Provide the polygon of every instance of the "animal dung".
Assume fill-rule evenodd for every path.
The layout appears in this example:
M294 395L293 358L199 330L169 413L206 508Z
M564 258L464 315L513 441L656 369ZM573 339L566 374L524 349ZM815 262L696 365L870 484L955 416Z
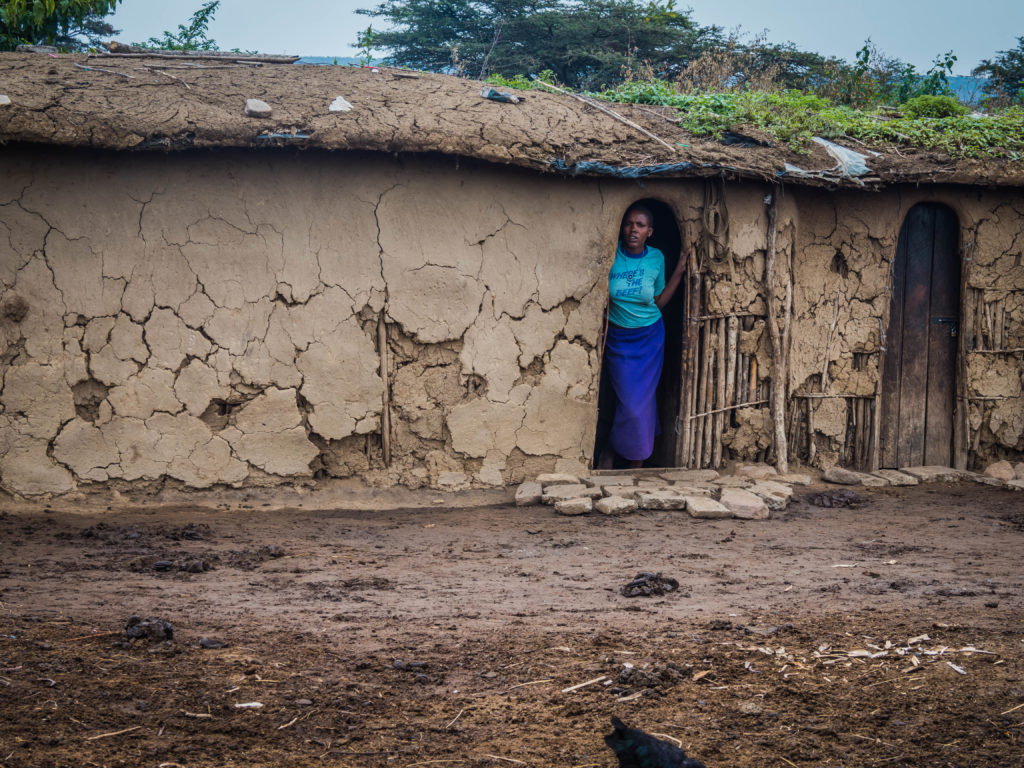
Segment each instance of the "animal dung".
M621 594L627 597L662 595L679 589L679 583L675 578L665 577L660 573L641 572L630 582L620 589Z

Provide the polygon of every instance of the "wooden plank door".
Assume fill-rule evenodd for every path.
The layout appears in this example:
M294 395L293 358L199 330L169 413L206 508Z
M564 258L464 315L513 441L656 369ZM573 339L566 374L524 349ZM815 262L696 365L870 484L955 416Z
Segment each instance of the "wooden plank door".
M950 466L952 461L955 396L955 370L960 297L959 231L955 214L943 205L921 204L911 209L902 225L893 268L893 287L882 384L881 465L887 467L926 465Z

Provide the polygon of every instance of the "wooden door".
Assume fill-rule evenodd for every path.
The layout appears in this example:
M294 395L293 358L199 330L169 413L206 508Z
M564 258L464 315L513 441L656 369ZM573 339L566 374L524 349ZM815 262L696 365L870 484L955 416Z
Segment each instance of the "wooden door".
M915 206L907 215L900 232L893 270L893 287L882 386L882 409L880 429L881 466L886 467L929 465L952 466L955 399L955 378L960 297L959 231L955 214L944 206L929 203Z

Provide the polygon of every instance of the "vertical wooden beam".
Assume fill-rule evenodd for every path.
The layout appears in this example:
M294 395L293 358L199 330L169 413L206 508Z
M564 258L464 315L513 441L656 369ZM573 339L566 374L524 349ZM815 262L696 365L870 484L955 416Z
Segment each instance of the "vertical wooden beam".
M767 322L773 355L772 366L771 410L774 427L774 443L777 469L783 473L788 472L788 449L785 428L785 401L786 379L784 354L778 315L779 305L775 284L776 241L777 237L777 195L773 190L768 207L768 238L765 271L767 302Z
M727 384L726 379L727 372L726 345L726 319L718 319L717 324L717 364L715 409L720 411L714 415L714 427L712 447L712 468L716 469L721 466L722 440L727 413L724 409L728 406L726 399Z

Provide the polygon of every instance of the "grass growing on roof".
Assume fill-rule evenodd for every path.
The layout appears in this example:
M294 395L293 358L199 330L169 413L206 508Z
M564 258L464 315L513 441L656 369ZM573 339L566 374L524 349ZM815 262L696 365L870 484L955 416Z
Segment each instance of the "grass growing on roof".
M807 152L813 135L832 140L855 139L871 146L893 145L943 151L956 158L991 158L1024 159L1024 107L1011 107L981 116L972 116L967 109L950 97L919 97L908 101L897 109L884 107L873 111L860 110L836 104L822 97L798 91L762 92L755 91L683 93L667 82L654 79L630 81L611 89L585 95L606 101L671 107L678 110L678 124L695 136L720 137L726 130L741 130L743 126L757 127L797 152ZM494 76L488 81L498 86L525 89L539 88L523 76L507 79Z

